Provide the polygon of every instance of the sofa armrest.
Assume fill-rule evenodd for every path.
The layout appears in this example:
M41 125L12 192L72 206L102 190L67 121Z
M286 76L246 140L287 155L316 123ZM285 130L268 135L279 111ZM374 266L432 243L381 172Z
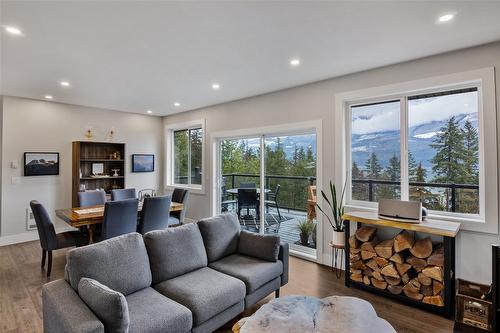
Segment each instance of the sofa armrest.
M289 275L289 244L285 242L280 242L280 248L278 258L283 264L283 273L281 277L281 286L283 286L288 283Z
M104 333L104 324L100 321L80 298L76 291L64 280L60 279L46 284L42 287L43 319L44 333Z

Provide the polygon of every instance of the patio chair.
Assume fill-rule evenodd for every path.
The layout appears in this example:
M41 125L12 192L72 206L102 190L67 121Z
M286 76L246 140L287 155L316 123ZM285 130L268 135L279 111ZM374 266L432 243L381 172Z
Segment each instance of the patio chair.
M240 183L240 188L248 189L252 189L256 188L256 183L254 182L244 182Z
M229 199L234 195L228 193L227 190L226 186L225 185L221 187L221 206L222 212L226 212L229 211L229 207L235 206L237 203L237 201L233 199Z
M280 184L277 184L276 188L274 193L269 193L267 194L267 198L265 201L266 211L268 211L269 207L273 207L276 208L278 215L279 220L281 221L281 216L278 203L278 198L280 190Z
M245 188L238 188L238 197L237 201L238 203L238 217L240 217L241 211L243 208L247 208L247 215L249 215L249 209L254 209L256 213L256 219L258 219L260 215L260 211L259 202L257 194L257 190L255 188L251 189Z

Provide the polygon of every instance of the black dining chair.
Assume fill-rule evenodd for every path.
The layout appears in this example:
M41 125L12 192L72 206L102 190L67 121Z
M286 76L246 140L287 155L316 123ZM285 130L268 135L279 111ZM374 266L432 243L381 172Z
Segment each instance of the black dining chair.
M97 190L94 190L90 191L78 192L77 196L78 196L79 207L85 207L99 205L104 205L106 201L106 195L105 191Z
M226 186L225 185L221 187L221 206L222 212L226 212L229 211L229 207L232 207L236 205L237 203L237 201L231 197L233 197L233 195L228 193L227 190Z
M256 188L256 183L254 182L241 182L239 187L242 188Z
M180 225L184 223L184 220L188 201L189 193L190 192L186 189L179 188L175 188L172 194L172 202L181 203L182 203L184 207L183 210L170 213L170 218L169 225Z
M137 198L136 188L129 188L127 189L120 189L112 190L111 193L111 200L114 201L124 200L129 199L133 199Z
M143 204L142 208L141 219L138 230L139 233L144 234L147 232L154 230L160 230L168 228L169 224L171 197L169 196L163 196L159 197L148 197L144 198Z
M256 213L256 219L258 219L260 215L260 211L259 202L256 189L250 189L238 188L238 199L237 197L238 204L238 215L240 218L241 211L243 208L247 208L247 215L249 215L249 209L254 209Z
M68 247L80 246L88 244L88 237L79 231L69 231L57 234L56 234L54 226L52 221L44 206L35 200L31 200L30 205L36 224L42 251L42 259L41 268L44 269L47 255L48 252L47 278L51 275L52 261L52 251Z
M104 212L102 227L102 233L98 239L103 240L115 237L121 235L133 232L136 232L137 228L138 204L138 199L127 199L123 200L106 202Z
M277 184L276 188L274 193L268 193L267 195L267 199L265 200L266 210L267 212L269 207L273 207L276 208L278 214L279 220L281 220L281 216L278 203L278 199L280 190L280 184Z

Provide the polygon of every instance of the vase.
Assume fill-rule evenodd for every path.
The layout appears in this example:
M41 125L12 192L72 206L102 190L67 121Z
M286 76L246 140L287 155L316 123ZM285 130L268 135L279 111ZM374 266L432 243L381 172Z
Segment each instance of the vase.
M300 233L300 241L302 245L307 246L309 242L309 234L304 233Z
M333 233L332 244L337 245L345 246L345 232L343 231L335 231L334 229Z

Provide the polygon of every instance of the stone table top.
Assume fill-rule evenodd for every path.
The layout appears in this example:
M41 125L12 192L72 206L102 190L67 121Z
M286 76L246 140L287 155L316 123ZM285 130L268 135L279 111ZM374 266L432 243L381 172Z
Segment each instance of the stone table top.
M270 332L277 333L281 332L294 333L310 332L325 333L339 333L343 332L356 333L395 333L394 328L385 320L378 317L372 305L368 302L355 297L331 296L323 299L307 296L285 296L273 300L264 305L251 316L240 320L233 328L234 333L263 333Z

